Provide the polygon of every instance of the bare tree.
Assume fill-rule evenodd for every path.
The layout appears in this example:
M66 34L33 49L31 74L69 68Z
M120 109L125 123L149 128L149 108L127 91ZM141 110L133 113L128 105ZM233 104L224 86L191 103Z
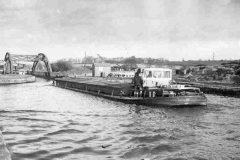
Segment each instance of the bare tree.
M149 68L154 64L155 60L156 59L148 58L147 61L146 65L147 63L147 67L149 67Z
M94 57L90 56L87 56L82 59L82 63L93 63L94 61Z

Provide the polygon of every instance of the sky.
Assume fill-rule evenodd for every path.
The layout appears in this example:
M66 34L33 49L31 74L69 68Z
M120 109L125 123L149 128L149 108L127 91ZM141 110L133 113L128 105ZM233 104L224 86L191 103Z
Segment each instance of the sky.
M0 59L4 59L5 53L9 52L13 54L32 55L40 53L45 53L51 62L64 58L82 58L86 55L96 57L99 55L110 58L117 57L130 57L128 56L159 58L163 58L171 60L206 60L213 59L213 52L216 60L227 59L240 59L240 0L66 0L0 0Z

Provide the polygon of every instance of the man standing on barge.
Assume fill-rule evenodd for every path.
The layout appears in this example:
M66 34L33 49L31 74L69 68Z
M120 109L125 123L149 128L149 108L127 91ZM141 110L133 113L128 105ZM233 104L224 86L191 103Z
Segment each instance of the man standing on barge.
M141 71L140 67L135 74L134 78L133 79L135 92L134 90L134 97L137 93L137 96L139 92L139 96L141 96L143 87L143 83L142 79L139 75ZM139 91L140 89L140 93Z

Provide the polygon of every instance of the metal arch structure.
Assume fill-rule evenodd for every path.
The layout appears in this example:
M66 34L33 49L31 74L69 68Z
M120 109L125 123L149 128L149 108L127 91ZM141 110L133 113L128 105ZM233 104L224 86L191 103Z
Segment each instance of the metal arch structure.
M8 52L7 52L4 59L5 62L4 69L3 73L6 74L7 73L8 74L12 74L13 72L13 66L12 55Z
M52 69L49 61L46 55L42 53L39 53L34 60L32 69L32 73L34 74L37 64L41 61L43 61L44 62L47 69L48 75L46 75L50 77L50 73L52 72Z
M37 55L20 55L12 54L8 52L7 52L5 56L4 63L5 61L4 68L4 74L13 74L13 70L14 66L13 65L14 63L18 63L19 61L32 62L33 62L32 73L33 74L34 74L37 64L41 61L43 61L45 64L47 69L48 75L49 77L52 70L52 69L49 61L46 55L42 53L40 53Z

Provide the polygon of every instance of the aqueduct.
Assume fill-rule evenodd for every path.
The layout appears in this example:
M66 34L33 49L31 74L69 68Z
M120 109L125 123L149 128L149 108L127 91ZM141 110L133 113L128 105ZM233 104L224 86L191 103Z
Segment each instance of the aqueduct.
M4 74L13 74L13 64L18 62L21 61L29 62L33 62L32 70L32 74L36 73L35 72L36 67L39 62L42 61L44 62L47 70L47 75L50 76L50 74L52 71L52 69L49 61L46 55L42 53L40 53L37 55L20 55L12 54L8 52L7 52L4 59L5 62L4 67Z

